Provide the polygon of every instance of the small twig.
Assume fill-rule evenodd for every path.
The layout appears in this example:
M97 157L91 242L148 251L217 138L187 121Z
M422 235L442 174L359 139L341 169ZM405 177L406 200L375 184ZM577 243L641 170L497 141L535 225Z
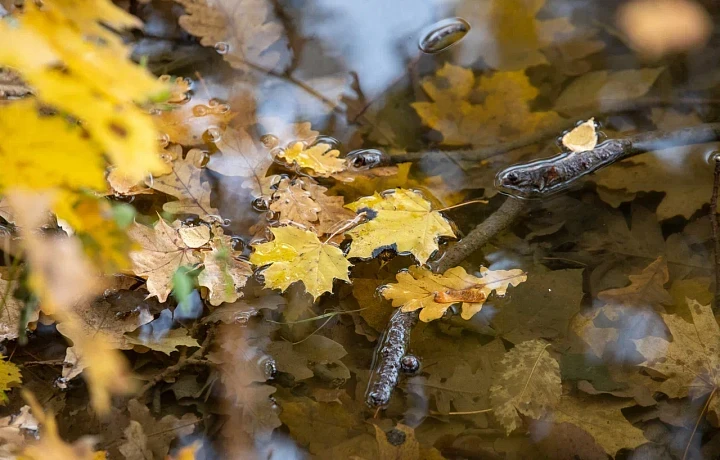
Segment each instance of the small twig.
M482 247L496 235L506 228L518 217L526 210L526 202L510 197L508 197L504 203L490 216L478 225L456 244L450 247L440 259L430 264L434 272L439 273L443 273L447 270L456 266L474 252Z
M720 158L717 154L713 157L714 163L714 178L710 208L710 216L715 254L715 300L713 304L713 312L716 313L720 307L720 223L718 220L718 196L720 192Z
M439 209L437 209L438 212L442 212L461 207L466 206L472 204L488 204L488 201L483 199L475 199L477 200L472 200L464 202L454 205L446 207Z
M159 383L176 374L186 367L192 365L207 364L207 360L202 357L207 351L213 339L213 331L209 330L203 342L198 350L188 357L181 356L177 363L164 369L162 372L156 375L151 379L140 389L139 394L144 394Z

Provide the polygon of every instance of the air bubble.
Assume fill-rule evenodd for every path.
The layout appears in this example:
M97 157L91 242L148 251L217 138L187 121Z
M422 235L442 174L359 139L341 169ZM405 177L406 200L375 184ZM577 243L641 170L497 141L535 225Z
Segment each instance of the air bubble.
M419 49L423 52L429 54L435 54L440 52L460 41L470 30L470 24L462 18L456 17L439 21L427 27L421 31L421 37L418 44Z
M273 149L279 145L279 138L276 136L272 134L266 134L262 136L261 135L260 140L266 148L271 149Z
M208 107L202 104L195 105L192 109L193 116L198 117L202 117L207 115L208 113Z
M235 236L232 236L230 242L231 246L234 251L240 252L244 250L245 248L245 243L243 239L239 237Z
M201 169L205 168L208 164L210 160L210 156L209 152L205 151L201 151L201 152L200 156L195 165L196 166Z
M361 170L365 170L380 166L389 163L389 156L384 152L378 149L360 149L349 152L346 156L346 162L349 168L349 169L358 171Z
M265 212L269 210L269 203L267 198L265 197L260 197L253 200L252 205L253 209L254 209L259 212Z
M153 109L148 110L148 114L152 116L157 116L162 114L162 112L161 110L156 108L151 108Z
M330 136L323 135L317 137L313 145L324 144L330 145L332 149L338 150L343 145L339 140L335 138Z
M720 151L712 151L707 155L706 160L710 165L714 166L718 163L720 162Z
M215 49L217 53L222 55L227 54L230 50L230 46L228 43L224 42L219 42L214 45L214 49Z
M165 133L161 133L158 137L158 144L159 142L161 148L164 148L168 146L170 142L170 138L168 134Z
M212 143L216 143L220 141L221 139L221 134L220 130L216 127L209 127L205 132L203 136L203 137L207 137L207 140Z

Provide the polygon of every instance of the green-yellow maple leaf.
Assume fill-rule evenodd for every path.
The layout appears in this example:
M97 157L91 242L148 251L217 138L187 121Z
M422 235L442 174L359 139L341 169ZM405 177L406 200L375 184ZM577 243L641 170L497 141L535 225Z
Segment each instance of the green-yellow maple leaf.
M337 247L327 242L321 242L315 233L290 226L271 228L275 240L253 246L254 251L250 258L250 262L257 266L269 266L262 271L265 287L286 290L292 283L300 281L304 284L306 291L316 298L326 292L331 292L334 278L350 282L348 275L348 270L351 265L345 258L342 251Z
M425 199L417 192L397 188L394 192L382 195L377 193L369 197L365 197L345 206L356 212L366 211L368 221L346 232L353 240L347 257L372 258L382 249L392 247L400 253L411 253L423 265L437 249L439 237L456 237L449 223L439 212L431 210L431 203Z

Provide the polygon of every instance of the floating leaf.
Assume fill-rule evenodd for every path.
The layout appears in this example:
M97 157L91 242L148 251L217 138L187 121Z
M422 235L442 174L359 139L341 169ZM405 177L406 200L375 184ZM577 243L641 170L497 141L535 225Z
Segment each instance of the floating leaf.
M6 392L10 390L10 387L18 385L22 382L22 377L19 368L14 364L5 360L4 356L0 355L0 405L7 404L8 400Z
M240 291L252 274L252 270L249 261L239 258L241 254L234 250L232 238L223 234L220 229L216 228L215 235L210 243L211 251L203 253L203 268L198 277L198 284L207 288L209 293L208 300L212 306L217 306L225 302L235 302L242 295Z
M346 170L346 165L343 159L338 158L340 153L337 149L332 149L331 145L323 143L319 143L309 147L303 142L295 142L280 152L277 156L290 164L303 169L307 169L311 171L313 176L328 177L334 174Z
M563 146L572 152L579 153L594 149L597 144L598 140L594 118L590 119L578 125L569 132L562 136L561 141Z
M306 291L316 298L326 292L331 292L334 278L350 282L348 275L348 270L351 265L345 258L339 248L329 243L323 243L318 239L317 235L311 232L288 226L284 227L270 228L275 238L273 241L253 246L254 251L250 258L250 263L260 267L270 265L262 271L266 287L285 290L293 283L299 281L303 282Z
M429 270L421 267L413 266L406 272L398 273L397 278L398 283L387 285L382 291L382 295L387 299L392 300L393 307L401 307L403 311L414 311L420 309L420 319L426 322L441 318L449 307L458 303L462 303L462 319L469 319L482 309L483 305L493 291L500 297L504 296L509 286L516 286L527 279L526 275L521 269L492 271L484 267L480 268L481 278L470 275L461 267L451 268L441 275L435 274Z
M431 204L416 192L397 188L394 192L381 195L376 192L373 196L365 197L347 205L346 207L359 213L366 212L368 221L346 232L353 240L347 257L372 258L383 249L392 248L400 253L409 252L423 265L438 248L438 239L443 236L456 237L449 223L439 212L431 210Z

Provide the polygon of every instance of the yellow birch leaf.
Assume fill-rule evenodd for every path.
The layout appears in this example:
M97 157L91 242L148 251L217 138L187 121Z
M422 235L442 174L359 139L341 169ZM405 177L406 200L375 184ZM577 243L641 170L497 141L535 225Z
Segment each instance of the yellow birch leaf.
M174 214L195 214L203 220L217 219L219 211L210 205L211 189L209 182L202 180L204 170L200 167L205 155L200 149L191 149L184 159L180 157L173 161L172 170L169 174L154 178L149 185L154 189L175 197L179 200L168 202L163 205L164 211Z
M518 135L556 125L562 119L554 112L530 112L529 103L538 96L539 92L530 82L524 71L506 72L498 72L490 76L482 76L476 79L472 71L446 63L434 76L422 78L421 86L431 100L430 102L416 102L411 104L422 120L423 124L441 133L444 145L491 145L495 143L510 140ZM483 104L473 104L472 100L483 100Z
M215 234L210 244L211 251L203 253L203 268L198 277L198 284L208 289L209 295L207 299L212 306L217 306L225 302L229 303L237 301L242 295L241 290L253 272L249 262L240 258L240 253L234 250L231 237L222 234L220 229L214 229Z
M372 258L384 248L393 248L399 253L411 253L423 265L438 248L438 238L443 237L456 237L449 223L439 212L431 210L431 204L416 192L397 188L393 193L381 195L376 192L373 196L365 197L345 206L356 212L367 210L368 221L346 232L353 240L347 257Z
M86 188L103 192L107 187L104 181L105 166L101 149L89 142L84 138L82 129L69 123L65 118L58 116L40 116L34 100L27 99L3 105L0 109L0 137L2 141L0 148L0 160L3 164L4 172L0 178L0 189L4 190L10 187L18 187L30 189L46 189L56 187L64 187L76 189Z
M8 401L6 393L11 387L21 383L22 381L22 377L19 368L14 364L8 361L0 354L0 405L5 405Z
M562 393L559 364L547 351L548 343L541 340L534 340L521 343L505 354L493 379L493 384L490 389L490 399L494 415L506 429L508 435L523 423L520 414L536 419L541 417L558 404Z
M195 250L186 244L177 229L181 228L179 221L175 221L172 226L167 224L163 219L159 219L152 228L135 223L128 230L130 237L141 246L141 250L134 251L129 254L133 264L133 273L147 280L147 288L151 296L157 296L160 302L165 302L172 288L172 276L179 266L192 266L201 262L201 258L197 255Z
M179 24L188 32L199 37L202 45L215 48L232 67L247 71L261 66L267 69L280 70L289 62L290 54L284 27L276 18L273 3L268 0L177 0L185 9L186 14L180 17ZM267 49L272 47L272 51Z
M599 445L603 447L608 454L613 457L621 449L632 449L649 441L643 436L643 430L635 427L626 419L621 410L634 404L632 401L605 398L601 399L580 398L566 395L561 397L559 403L552 413L551 418L554 423L570 423L582 429L591 435Z
M279 152L278 157L284 159L288 164L297 166L303 169L307 169L313 172L312 176L328 177L335 173L343 171L347 168L344 160L339 158L340 151L331 148L330 144L320 143L307 148L304 142L296 142Z
M420 309L420 320L427 322L441 318L447 309L454 304L462 303L462 318L468 319L481 310L485 302L493 291L500 297L504 296L508 288L526 281L527 277L523 271L518 269L510 270L498 270L492 271L484 267L480 269L481 278L470 275L461 267L455 267L448 270L442 275L435 274L423 267L413 266L407 271L401 272L396 275L398 283L389 284L382 290L382 294L386 299L391 300L394 307L401 307L404 312L414 311Z
M345 258L339 248L329 243L324 243L320 241L315 233L294 227L293 226L270 228L275 237L273 241L253 246L254 251L250 258L251 264L261 267L268 265L262 272L265 286L269 288L285 290L293 283L300 281L304 284L306 291L316 298L326 292L331 292L334 278L349 282L348 270L351 265Z

